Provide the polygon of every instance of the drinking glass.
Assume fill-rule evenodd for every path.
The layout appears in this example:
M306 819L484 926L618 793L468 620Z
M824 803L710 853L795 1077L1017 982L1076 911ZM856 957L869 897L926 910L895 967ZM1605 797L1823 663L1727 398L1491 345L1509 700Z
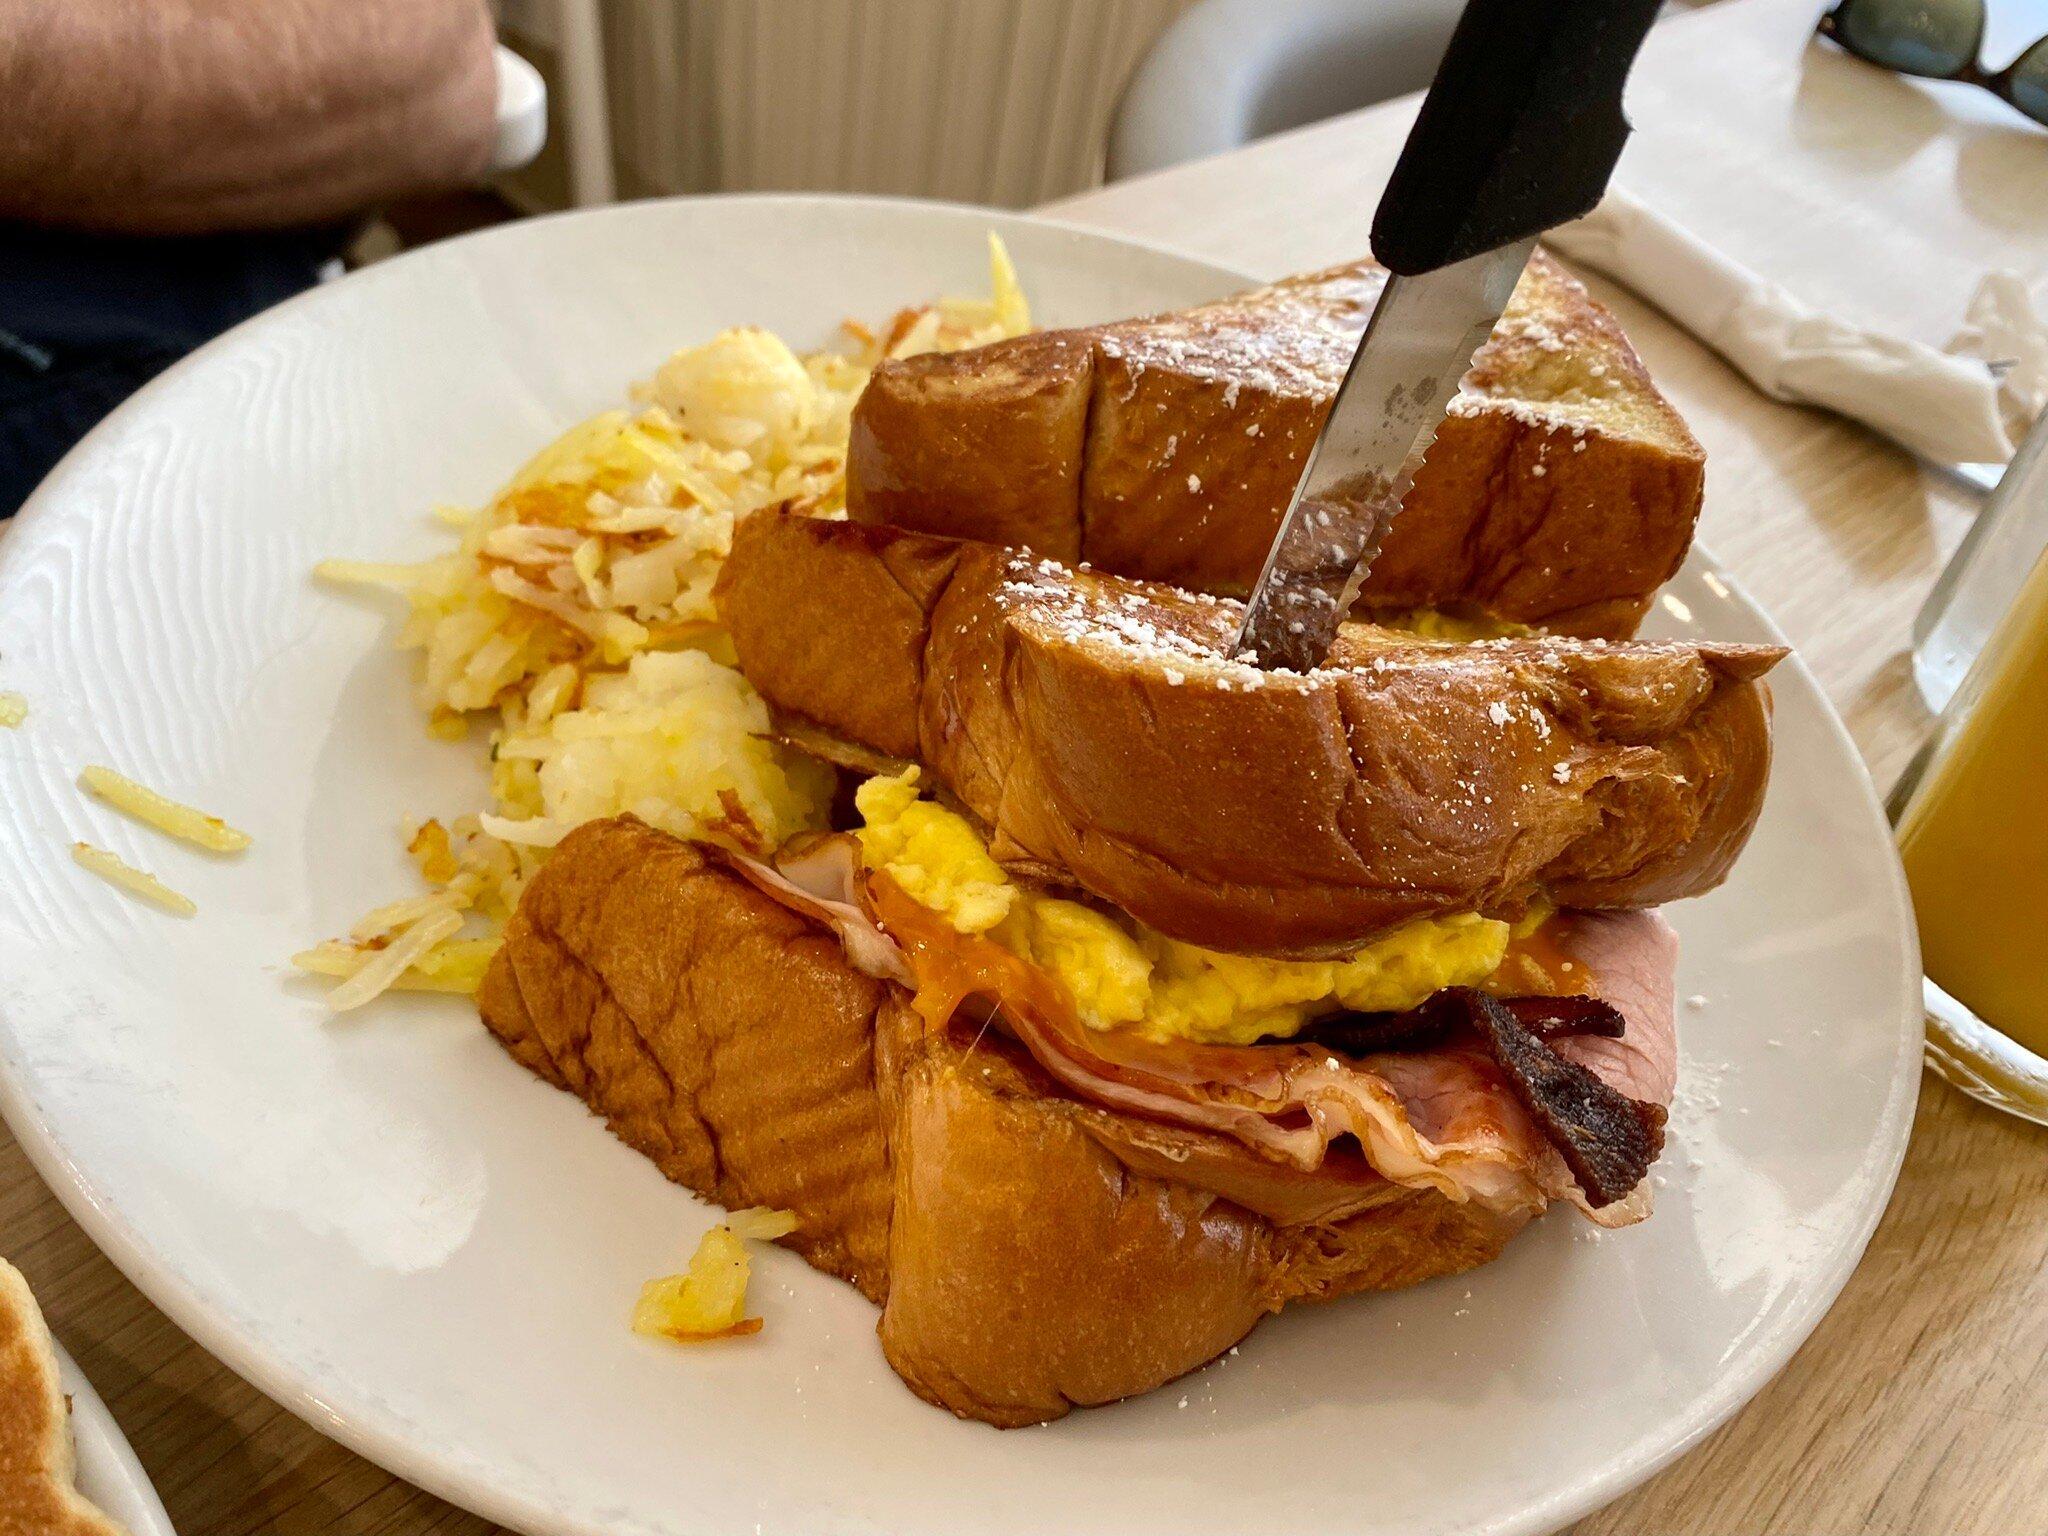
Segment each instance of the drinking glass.
M2048 552L2037 550L2010 583L2014 593L1943 708L1934 731L1892 793L1891 811L1916 911L1924 959L1929 1061L1947 1079L1983 1101L2048 1125L2048 859ZM2033 520L2048 520L2048 484L2038 484Z
M1937 713L1943 711L1999 620L2011 609L2024 579L2048 544L2048 417L2043 417L2023 443L1923 604L1914 624L1913 672L1927 706Z

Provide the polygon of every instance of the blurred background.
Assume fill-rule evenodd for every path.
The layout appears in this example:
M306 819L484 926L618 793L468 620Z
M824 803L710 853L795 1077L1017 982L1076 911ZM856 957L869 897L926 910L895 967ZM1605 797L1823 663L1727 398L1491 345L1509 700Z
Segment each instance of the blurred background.
M6 519L76 439L141 384L227 327L311 285L409 248L528 215L647 197L761 191L891 194L1022 209L1144 174L1423 89L1462 10L1460 0L274 0L261 7L222 7L210 0L0 0L0 519Z
M1456 0L497 0L501 40L538 69L548 86L548 135L538 159L494 183L508 209L536 212L624 197L746 190L826 190L906 195L1025 207L1423 87L1460 8Z
M535 165L506 180L506 192L524 208L554 208L572 202L572 126L587 132L592 110L604 115L617 191L622 196L770 189L838 190L903 194L1022 206L1084 188L1101 175L1106 128L1119 93L1142 56L1192 0L569 0L502 0L500 34L548 78L554 110L548 148ZM589 71L577 53L592 30L601 33L599 68Z

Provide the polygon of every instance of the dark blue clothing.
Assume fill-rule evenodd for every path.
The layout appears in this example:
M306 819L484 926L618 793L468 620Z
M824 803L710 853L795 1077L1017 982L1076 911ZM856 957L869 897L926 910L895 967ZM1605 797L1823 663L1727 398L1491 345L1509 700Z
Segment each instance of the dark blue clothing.
M0 224L0 520L11 515L72 444L126 397L175 360L241 320L313 284L322 265L337 255L346 236L334 229L171 238L149 238L61 233Z

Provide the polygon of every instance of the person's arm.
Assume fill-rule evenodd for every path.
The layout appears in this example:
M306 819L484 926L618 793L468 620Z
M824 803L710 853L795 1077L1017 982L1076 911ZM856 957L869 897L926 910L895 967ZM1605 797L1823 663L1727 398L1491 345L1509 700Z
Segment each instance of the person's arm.
M492 26L483 0L0 0L0 219L139 233L172 233L306 224L344 217L395 196L475 179L484 167L493 130L495 93Z

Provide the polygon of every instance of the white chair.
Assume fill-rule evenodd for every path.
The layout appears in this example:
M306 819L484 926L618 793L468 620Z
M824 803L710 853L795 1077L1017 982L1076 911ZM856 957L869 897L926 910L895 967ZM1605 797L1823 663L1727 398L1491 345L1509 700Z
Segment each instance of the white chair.
M1106 164L1108 179L1117 180L1231 149L1254 140L1427 86L1462 10L1461 0L1198 0L1160 36L1131 78L1112 121Z

